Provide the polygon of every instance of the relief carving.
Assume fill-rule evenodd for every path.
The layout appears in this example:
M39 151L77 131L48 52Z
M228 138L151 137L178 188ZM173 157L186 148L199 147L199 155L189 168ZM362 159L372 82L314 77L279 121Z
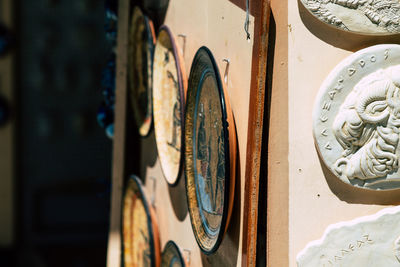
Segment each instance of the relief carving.
M388 190L400 188L400 169L399 165L400 153L400 45L377 45L359 51L344 59L329 75L322 84L316 100L313 115L313 130L318 152L326 165L337 178L346 183L358 187L379 190Z
M400 33L400 0L314 0L302 0L303 4L317 17L324 22L345 30L363 32L375 32Z
M334 169L339 176L343 176L350 180L356 178L364 180L385 177L389 174L397 171L399 167L399 151L398 147L399 141L400 113L400 65L383 70L381 69L367 76L360 81L346 98L333 122L332 129L337 140L344 150L341 157L334 163Z

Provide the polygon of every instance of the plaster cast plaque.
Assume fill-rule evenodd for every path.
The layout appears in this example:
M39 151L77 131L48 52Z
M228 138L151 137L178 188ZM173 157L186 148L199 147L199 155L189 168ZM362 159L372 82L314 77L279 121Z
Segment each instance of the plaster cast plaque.
M343 30L361 33L374 34L389 34L400 33L400 0L314 0L301 0L301 3L315 16L322 21Z
M400 223L400 206L385 209L374 215L358 218L354 220L331 225L327 228L322 238L308 244L305 249L300 252L297 257L297 261L298 267L326 267L330 266L353 267L394 267L400 266L399 251Z
M322 159L329 169L344 182L358 187L381 190L400 188L399 154L400 100L400 45L378 45L359 51L342 61L329 75L321 86L313 112L313 128L316 145Z

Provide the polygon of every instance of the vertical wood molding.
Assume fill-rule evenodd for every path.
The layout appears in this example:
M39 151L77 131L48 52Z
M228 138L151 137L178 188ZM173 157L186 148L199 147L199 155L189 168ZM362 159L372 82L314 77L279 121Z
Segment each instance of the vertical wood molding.
M252 69L252 76L250 90L250 95L247 148L246 157L245 186L245 193L243 233L243 249L242 266L256 266L256 261L258 208L259 188L261 153L263 130L264 103L265 95L268 43L268 36L270 16L270 5L269 0L251 1L251 10L254 10L255 23L254 38Z
M116 63L116 95L115 114L114 127L115 127L113 143L112 178L111 207L109 237L108 243L107 264L108 267L117 267L121 265L121 236L120 231L121 227L121 214L123 191L123 187L125 163L125 151L126 129L127 95L127 75L126 71L127 61L128 32L129 18L129 0L119 0L118 19L117 52Z

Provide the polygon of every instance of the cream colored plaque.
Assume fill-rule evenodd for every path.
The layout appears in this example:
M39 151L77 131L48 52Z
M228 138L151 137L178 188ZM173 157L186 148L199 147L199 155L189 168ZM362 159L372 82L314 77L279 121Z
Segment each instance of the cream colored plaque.
M301 0L301 3L315 16L322 21L343 30L369 34L392 34L400 32L400 0L314 0Z
M353 267L395 267L400 266L399 248L400 226L400 206L385 209L374 215L363 217L347 222L343 222L329 226L320 240L313 241L307 245L305 249L298 254L297 259L298 267L326 267L330 266Z
M322 85L318 94L313 114L313 127L315 141L319 152L324 162L333 173L344 182L358 187L382 190L400 188L399 155L400 99L400 45L378 45L360 51L352 55L340 63L329 75Z

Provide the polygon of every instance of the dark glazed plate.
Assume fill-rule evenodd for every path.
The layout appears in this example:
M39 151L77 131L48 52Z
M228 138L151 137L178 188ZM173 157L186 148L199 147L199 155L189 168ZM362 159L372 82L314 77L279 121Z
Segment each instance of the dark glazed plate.
M184 259L180 250L176 243L172 241L168 241L162 253L161 263L161 267L183 267L187 266L185 259Z
M153 24L151 20L143 14L141 10L136 6L133 11L129 32L128 55L128 86L130 102L134 119L140 135L143 136L147 136L150 131L152 123L152 79L153 57L155 42L155 34Z
M228 225L232 209L234 192L236 169L236 154L237 150L235 125L227 94L221 79L217 65L209 49L202 46L197 52L192 63L189 79L185 119L185 156L186 190L189 210L193 231L198 244L203 252L207 254L213 253L218 249Z
M142 185L139 178L133 175L128 181L126 187L123 205L123 220L122 224L123 238L123 261L125 267L147 266L156 267L160 265L160 248L158 226L157 227L156 217L153 209L147 200L142 189Z
M183 145L184 112L185 98L187 86L187 79L183 60L179 48L171 31L167 26L162 26L159 32L155 49L153 69L153 108L154 126L157 148L164 176L170 185L175 185L180 175Z

